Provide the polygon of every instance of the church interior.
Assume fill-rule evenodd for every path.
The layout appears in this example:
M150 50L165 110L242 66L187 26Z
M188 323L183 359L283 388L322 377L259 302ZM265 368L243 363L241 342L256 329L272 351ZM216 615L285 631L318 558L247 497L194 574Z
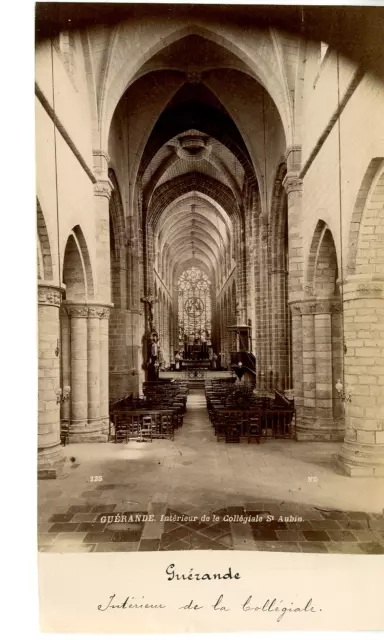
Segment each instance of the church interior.
M371 7L292 7L36 3L36 187L38 323L38 410L39 551L129 551L212 549L383 554L384 550L384 92L383 9Z

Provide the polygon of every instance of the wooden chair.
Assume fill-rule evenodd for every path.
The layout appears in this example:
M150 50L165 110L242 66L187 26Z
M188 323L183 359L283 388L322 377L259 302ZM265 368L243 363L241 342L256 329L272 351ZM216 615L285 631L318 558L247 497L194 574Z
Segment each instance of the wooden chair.
M152 418L152 438L154 439L158 439L162 438L161 423L161 413L159 412L160 413L155 413Z
M225 439L226 443L240 443L240 431L239 416L235 413L229 413L225 415Z
M117 412L113 414L113 422L115 426L115 443L127 441L128 435L128 423L129 419L120 413Z
M153 420L152 416L148 415L139 416L139 424L138 428L139 432L139 439L143 441L148 441L152 442L152 434Z
M64 447L65 446L70 443L69 442L70 421L68 420L61 420L60 427L60 435L61 443Z
M172 415L171 413L162 413L161 416L161 433L163 438L168 438L172 440L174 440L174 426L173 422Z
M260 442L260 438L262 434L262 421L261 410L257 411L253 410L248 413L247 420L248 442L249 444L254 438L258 445Z
M213 424L215 434L218 442L221 439L225 439L225 432L226 422L225 413L222 411L213 411L212 415L213 419Z

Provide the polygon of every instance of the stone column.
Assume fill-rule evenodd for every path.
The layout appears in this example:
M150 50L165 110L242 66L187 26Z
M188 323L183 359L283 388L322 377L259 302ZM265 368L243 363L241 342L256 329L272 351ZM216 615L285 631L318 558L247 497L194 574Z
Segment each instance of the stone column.
M344 313L344 332L346 347L344 362L344 380L345 390L351 394L351 402L345 402L346 435L339 458L340 464L345 473L351 476L384 477L384 280L382 276L366 275L348 276L343 285Z
M341 310L341 302L337 299L319 299L313 306L313 312L315 316L315 344L316 366L316 428L315 439L324 440L342 441L344 437L344 422L338 410L338 403L334 401L337 394L335 387L336 382L334 374L340 363L340 336L338 332L334 333L339 327L339 318Z
M70 319L71 400L70 442L103 442L107 440L107 436L109 420L108 365L108 321L110 308L93 302L91 305L66 302L65 307Z
M89 426L100 427L100 317L102 310L96 306L89 306L88 311L87 336L87 345L88 365L87 370L88 374L87 379L88 421Z
M283 183L287 196L288 219L288 299L292 316L292 339L291 343L292 355L292 381L294 392L298 425L303 416L303 374L301 310L297 303L302 301L304 297L303 285L304 273L303 231L302 210L302 194L303 184L297 172L291 171L286 174Z
M315 323L315 347L316 369L316 416L319 423L325 425L333 422L333 399L332 376L332 352L331 315L328 309L329 305L321 305L325 308L321 308L317 305L317 312L314 319Z
M332 300L317 300L313 299L301 301L292 306L293 314L293 336L301 330L302 334L301 344L302 371L299 366L300 352L300 341L293 339L294 347L293 356L294 366L302 380L302 403L299 399L299 408L297 424L297 439L313 441L342 440L344 433L344 425L339 413L335 414L334 365L338 360L340 354L333 352L333 342L332 326L339 326L333 319L333 314L340 314L340 302ZM301 327L297 318L301 313ZM339 335L335 343L339 347ZM297 407L296 392L295 387L295 401Z
M94 186L96 217L95 215L96 226L96 260L98 291L98 299L109 304L111 297L110 260L109 214L109 203L112 187L109 179L99 180Z
M343 380L343 351L344 345L343 326L342 304L340 300L332 305L332 309L333 309L331 318L332 326L332 375L333 407L333 415L334 421L338 422L343 432L342 439L344 438L345 423L344 420L344 405L336 390L336 385L339 379Z
M315 320L311 306L312 302L307 302L302 305L303 316L302 314L303 368L303 424L298 426L298 434L303 435L300 433L303 426L306 432L308 427L312 427L315 421L316 391L316 368L315 333Z
M95 172L98 177L98 181L94 185L95 217L96 239L96 260L97 282L97 301L106 304L110 304L111 298L110 249L109 218L109 204L113 186L108 177L108 166L109 156L104 152L99 150L93 152L94 160Z
M38 364L38 478L55 478L62 465L62 459L60 441L60 405L57 401L60 385L60 362L59 339L60 333L59 312L61 297L59 287L41 283L38 287L38 353L39 357Z
M100 311L100 396L100 436L100 440L106 440L109 424L109 346L108 342L109 330L109 324L110 308L104 306Z
M290 302L302 298L304 274L303 230L302 213L302 194L303 184L301 179L295 173L288 173L284 179L283 184L287 194L288 220L288 251L289 273L288 277L289 299Z
M70 318L71 348L71 414L70 437L70 442L82 442L87 431L88 403L87 367L88 363L87 340L88 305L70 304L66 303L67 312Z
M291 305L292 323L292 380L293 390L296 412L296 421L299 427L303 420L304 408L303 379L303 344L302 321L302 311L300 305L296 304Z
M260 268L260 317L259 321L260 333L260 368L261 386L268 388L270 385L270 370L271 364L270 359L271 343L272 337L269 330L272 320L270 313L269 286L268 242L268 219L267 215L263 215L260 219L259 234Z
M71 373L70 352L71 348L70 341L70 321L65 307L63 305L60 310L61 341L61 385L63 389L67 386L71 387ZM66 421L70 421L70 398L69 401L64 402L61 406L61 418Z
M99 180L94 186L95 202L96 248L97 292L96 302L91 304L91 308L95 308L95 315L99 324L99 351L97 355L94 351L96 347L96 321L93 327L94 334L93 341L93 348L91 348L92 372L90 379L95 378L98 365L99 367L99 402L93 397L89 406L94 412L98 412L99 416L95 417L94 426L89 425L87 439L93 441L107 441L109 418L109 320L111 300L110 259L109 206L113 185L108 177L109 156L104 150L93 150L94 170ZM125 281L124 274L125 259L121 264L122 270L119 275ZM126 297L122 295L122 300Z
M247 275L249 268L249 258L247 250L245 223L244 217L242 215L239 226L240 246L240 250L238 254L239 261L237 264L235 279L236 277L236 294L239 304L240 316L239 318L241 323L246 323L247 319ZM233 319L232 323L236 323L236 309L232 309Z
M127 249L124 242L124 247L120 251L120 256L119 265L120 263L119 272L119 281L120 289L119 287L120 307L122 309L127 309L127 296L128 292L127 273Z
M272 316L271 320L272 326L272 354L273 384L277 389L282 390L286 389L287 363L287 344L286 327L285 304L285 280L286 274L284 269L274 269L271 273L271 289L270 293L271 297Z

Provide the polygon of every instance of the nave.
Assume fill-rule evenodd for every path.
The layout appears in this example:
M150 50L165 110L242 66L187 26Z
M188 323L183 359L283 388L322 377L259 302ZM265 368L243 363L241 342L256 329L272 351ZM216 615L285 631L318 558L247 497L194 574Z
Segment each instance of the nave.
M62 478L39 482L39 550L45 552L80 552L219 549L337 553L384 553L384 519L380 500L384 487L384 479L358 479L358 491L350 491L350 479L338 473L334 461L338 451L338 443L318 442L315 449L312 443L266 439L257 445L217 443L208 414L203 389L190 389L182 427L176 431L175 440L155 440L148 442L68 444L64 449L66 460ZM153 515L152 520L133 522L138 514Z
M372 7L351 8L234 6L135 5L134 11L113 4L113 20L104 20L100 5L80 4L78 16L69 2L36 11L36 257L38 301L38 412L39 548L43 551L111 551L204 548L369 553L383 553L384 423L384 58L378 16ZM228 378L250 390L252 397L225 396ZM213 385L207 408L201 382Z

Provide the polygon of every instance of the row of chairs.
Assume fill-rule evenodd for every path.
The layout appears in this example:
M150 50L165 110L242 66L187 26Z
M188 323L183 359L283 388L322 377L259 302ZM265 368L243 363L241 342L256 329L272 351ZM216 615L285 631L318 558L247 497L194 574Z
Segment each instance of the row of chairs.
M224 439L226 442L255 441L259 443L261 438L291 438L295 436L296 418L294 404L277 391L274 396L265 396L249 393L245 386L243 390L237 386L224 384L220 381L211 380L205 384L205 392L209 416L218 440ZM245 391L242 396L241 391Z
M162 381L160 384L152 382L150 383L144 383L143 388L143 392L147 403L157 407L166 405L171 406L180 406L184 414L186 410L186 404L188 392L188 385L180 381L172 381L166 384Z
M216 409L210 413L210 418L218 441L223 439L227 442L234 442L238 443L242 441L252 442L256 441L259 445L261 438L284 438L288 439L293 437L295 433L295 414L292 410L278 409L264 411L258 407L251 409Z
M262 423L260 411L252 411L232 410L228 412L224 411L220 412L215 412L212 417L214 430L218 441L223 439L228 443L239 443L242 441L249 443L256 441L259 445L262 434Z
M123 442L128 442L132 440L144 442L152 442L153 439L167 439L174 440L174 433L178 426L178 420L176 411L154 410L147 410L122 410L113 414L114 434L114 440L116 443Z
M121 400L117 406L111 406L111 421L112 427L110 435L110 439L116 442L127 442L131 440L142 441L151 441L155 439L169 439L173 440L175 431L182 426L184 414L186 410L186 402L188 390L187 386L179 383L179 381L168 381L160 380L155 382L148 382L143 385L144 397L128 397L122 406Z

